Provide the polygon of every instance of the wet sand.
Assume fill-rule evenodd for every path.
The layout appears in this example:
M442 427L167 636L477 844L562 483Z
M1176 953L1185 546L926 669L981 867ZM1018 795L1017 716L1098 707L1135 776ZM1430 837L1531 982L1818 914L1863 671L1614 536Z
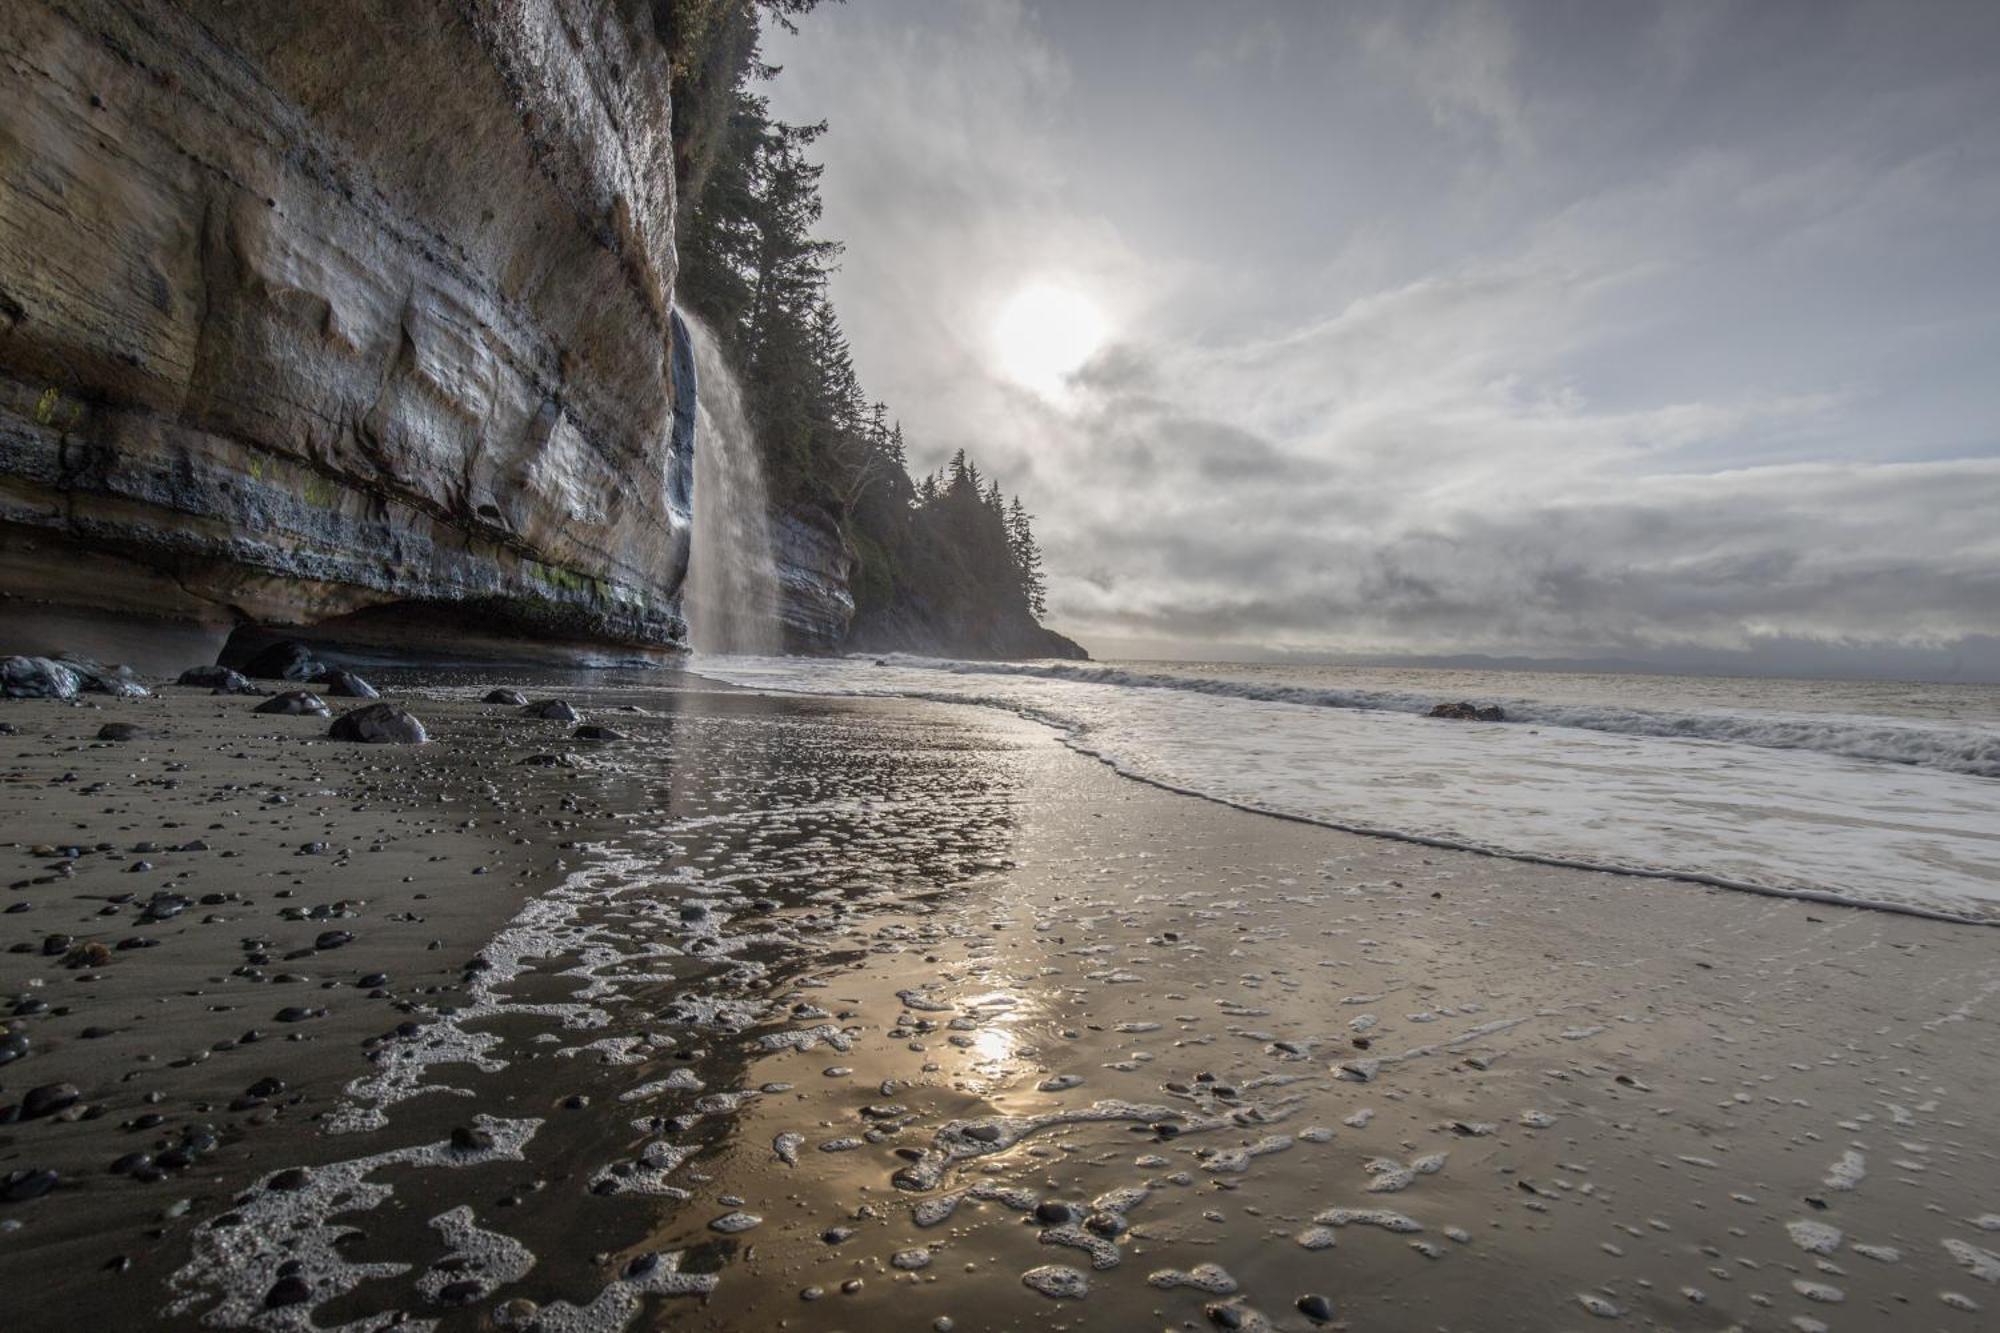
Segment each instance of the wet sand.
M598 687L560 692L629 739L600 745L475 700L499 675L467 687L397 691L437 738L422 748L340 746L316 719L252 716L250 700L165 688L156 699L0 705L0 910L0 986L28 1055L0 1067L0 1105L53 1083L78 1089L68 1110L0 1127L0 1172L55 1169L54 1191L0 1208L0 1277L11 1327L437 1327L1541 1329L1571 1327L1980 1329L2000 1302L2000 959L1987 929L1431 850L1257 816L1123 780L1026 721L957 705ZM159 890L194 900L167 920L138 920ZM71 968L51 934L110 949ZM112 719L148 728L137 741L92 743ZM532 754L572 755L575 768L521 765ZM138 1151L152 1180L108 1168ZM329 929L355 938L303 955Z

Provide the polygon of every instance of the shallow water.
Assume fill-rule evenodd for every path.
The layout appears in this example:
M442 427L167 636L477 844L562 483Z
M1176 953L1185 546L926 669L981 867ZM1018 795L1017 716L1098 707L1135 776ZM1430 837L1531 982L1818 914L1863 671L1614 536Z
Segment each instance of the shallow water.
M1615 707L1595 697L1615 678L1569 678L1527 699L1503 696L1511 722L1469 723L1425 718L1429 705L1466 696L1489 703L1528 673L1483 681L1492 692L1417 693L1412 672L1328 680L1296 671L1282 681L1232 667L1162 673L1112 665L966 663L918 659L703 658L701 671L742 685L811 693L884 694L981 703L1059 726L1071 744L1132 776L1237 805L1356 830L1598 868L1647 873L1986 921L2000 920L2000 779L2000 725L1988 720L1977 687L1956 687L1953 720L1786 711L1805 685L1777 681L1765 697L1749 682L1686 681L1668 688L1635 677L1629 703Z

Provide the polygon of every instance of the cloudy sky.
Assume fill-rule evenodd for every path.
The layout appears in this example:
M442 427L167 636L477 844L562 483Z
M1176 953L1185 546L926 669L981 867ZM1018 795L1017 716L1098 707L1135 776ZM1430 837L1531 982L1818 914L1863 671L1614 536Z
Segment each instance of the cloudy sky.
M904 420L918 469L964 445L1036 513L1052 581L1052 620L1102 656L1481 653L1738 663L1750 669L1914 660L2000 678L2000 187L2000 3L1524 0L1514 4L1171 0L849 0L767 39L773 109L788 120L827 119L824 232L848 246L834 291L866 385Z

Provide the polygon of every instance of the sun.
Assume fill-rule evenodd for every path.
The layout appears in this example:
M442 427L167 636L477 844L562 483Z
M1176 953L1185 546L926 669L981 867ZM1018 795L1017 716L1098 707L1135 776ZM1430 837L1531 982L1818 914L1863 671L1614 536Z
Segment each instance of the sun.
M1085 296L1072 288L1053 283L1039 283L1020 290L1004 304L992 330L1000 370L1012 380L1046 397L1060 396L1072 376L1104 342L1108 329L1103 313Z

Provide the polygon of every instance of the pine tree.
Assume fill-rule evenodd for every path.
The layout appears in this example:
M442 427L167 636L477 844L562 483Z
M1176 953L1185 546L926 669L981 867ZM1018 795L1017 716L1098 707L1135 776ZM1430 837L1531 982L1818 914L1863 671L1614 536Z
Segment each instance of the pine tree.
M1046 613L1046 580L1041 568L1041 556L1032 532L1031 517L1016 494L1007 515L1008 540L1017 579L1023 596L1032 613L1039 619Z

